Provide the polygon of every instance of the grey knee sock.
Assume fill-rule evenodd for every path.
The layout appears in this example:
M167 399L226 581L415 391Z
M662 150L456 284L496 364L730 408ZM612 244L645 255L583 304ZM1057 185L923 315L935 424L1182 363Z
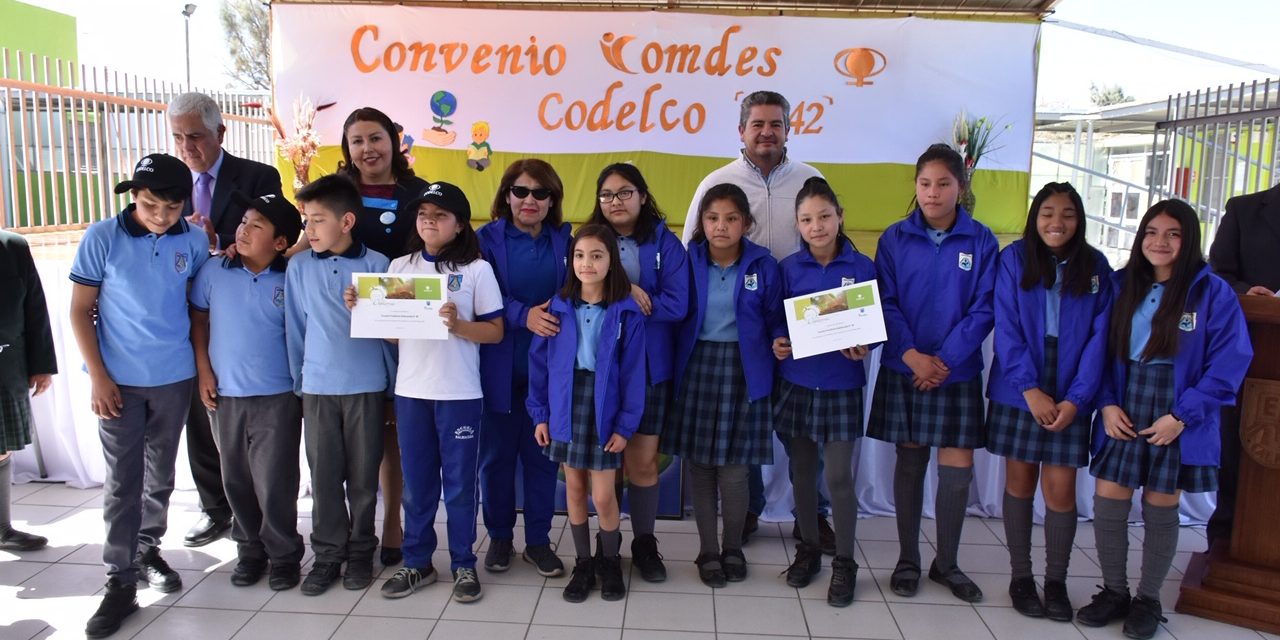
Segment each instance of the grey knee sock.
M935 562L938 569L945 574L957 567L958 549L973 476L972 467L957 467L938 465L938 485L935 500L935 514L937 552Z
M656 520L660 495L660 486L656 482L654 485L646 487L631 485L629 489L629 509L632 525L633 533L637 536L653 534Z
M570 523L570 529L572 536L576 557L579 561L591 558L591 542L589 524L585 522L580 524L576 524Z
M726 465L718 469L718 484L720 491L723 526L723 549L740 549L742 545L742 533L744 528L749 497L747 465Z
M790 440L790 467L792 475L793 495L795 506L796 522L800 531L802 542L815 547L819 545L819 536L817 518L818 493L816 483L816 471L818 466L817 451L817 444L807 437L792 436Z
M11 497L11 492L12 470L11 464L12 454L0 461L0 534L8 531L11 527L10 501Z
M1104 586L1110 590L1128 594L1127 569L1127 561L1129 546L1127 519L1131 506L1131 500L1118 500L1095 495L1094 502L1094 526L1096 549L1103 576Z
M1012 578L1032 578L1031 544L1033 513L1033 498L1017 498L1006 491L1003 496L1003 522L1010 559L1011 574Z
M1045 521L1046 560L1045 581L1065 582L1078 522L1078 512L1073 507L1070 511L1060 512L1046 508Z
M1179 509L1177 505L1165 507L1154 506L1143 500L1142 511L1145 531L1144 535L1141 576L1136 595L1158 601L1160 588L1167 576L1176 552L1179 530Z
M894 476L894 492L896 519L900 548L900 561L909 561L920 565L919 540L923 499L923 484L931 452L930 447L905 447L900 445L896 448L897 454Z
M825 442L823 454L826 483L830 494L836 541L836 556L853 559L854 555L857 519L857 501L855 493L855 478L852 468L853 454L857 443L850 441Z
M621 534L619 529L609 530L600 529L599 534L600 551L605 558L612 558L619 555L621 544Z
M717 488L717 469L713 466L687 461L687 468L690 479L690 491L696 526L699 534L700 553L720 554L717 530Z

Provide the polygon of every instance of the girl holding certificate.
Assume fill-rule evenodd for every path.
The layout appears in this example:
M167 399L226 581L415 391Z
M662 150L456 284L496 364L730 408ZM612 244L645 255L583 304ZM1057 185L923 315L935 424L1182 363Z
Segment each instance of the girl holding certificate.
M565 601L583 603L599 577L602 599L619 600L626 595L620 555L619 507L613 490L617 471L622 465L622 456L640 425L644 404L645 319L630 293L630 284L622 268L614 232L605 226L588 224L580 229L571 247L572 270L563 289L551 301L547 311L555 316L560 330L552 336L535 335L530 348L528 411L535 424L535 438L551 460L563 464L569 525L576 554L575 566L563 593ZM597 556L592 559L588 518L588 489L598 515Z
M469 602L482 597L473 548L476 536L478 435L483 397L480 377L479 344L499 342L503 337L502 296L490 265L481 258L478 239L470 224L470 206L462 190L450 183L431 183L401 211L414 216L419 242L411 244L412 252L390 262L390 273L443 274L448 298L439 313L450 334L446 340L399 339L399 364L396 378L395 400L405 491L404 565L380 589L384 597L400 599L437 579L431 560L437 544L434 522L443 488L454 601Z
M1098 559L1103 575L1103 588L1076 616L1085 626L1101 626L1123 618L1125 637L1150 639L1163 619L1159 595L1177 550L1180 493L1216 491L1220 438L1220 410L1233 402L1253 356L1242 308L1232 287L1212 272L1202 256L1200 222L1193 207L1181 201L1167 200L1152 205L1140 222L1127 266L1113 275L1114 300L1110 318L1108 356L1096 403L1101 408L1094 424L1092 473L1096 478L1094 529ZM1140 580L1135 597L1130 600L1126 570L1129 545L1127 521L1134 491L1141 488L1144 534Z
M771 396L775 362L769 346L774 336L783 335L781 314L782 284L777 264L768 250L744 238L754 222L745 193L734 184L719 184L709 189L699 203L699 217L688 251L692 270L691 313L680 326L676 347L676 395L672 419L662 434L662 451L682 457L688 465L693 506L700 540L700 551L695 561L703 584L715 588L746 579L747 564L741 548L748 504L748 465L772 463ZM722 508L724 524L723 547L717 537L717 504Z
M905 218L886 229L879 242L876 258L883 312L888 335L875 388L867 436L898 445L893 488L901 556L890 578L890 588L900 596L915 596L921 575L919 537L924 482L932 447L939 447L938 483L935 506L937 552L928 577L950 589L954 596L969 603L982 600L982 590L958 568L957 555L972 478L973 449L983 446L985 431L982 396L982 344L994 324L992 301L998 245L992 232L958 205L958 197L966 185L964 160L946 144L934 144L916 161L916 209Z
M1076 496L1076 469L1089 463L1088 445L1094 398L1104 364L1110 303L1110 268L1104 255L1087 244L1083 200L1069 183L1047 183L1033 198L1022 237L1000 252L996 279L994 357L988 388L988 451L1006 458L1006 485L1003 501L1004 526L1009 550L1012 576L1009 591L1015 609L1026 616L1069 622L1075 614L1067 595L1065 579L1077 525ZM1039 479L1045 502L1045 567L1044 602L1039 599L1032 573L1031 548L1033 501Z
M641 172L632 164L619 163L606 166L597 179L597 203L588 223L604 225L616 232L620 261L617 265L629 279L631 295L646 318L646 356L643 369L647 374L644 414L639 430L626 448L624 468L630 484L630 514L634 537L631 547L633 564L647 582L662 582L667 578L654 533L660 490L658 482L658 445L670 402L676 330L688 311L689 268L687 254L678 237L669 230Z
M788 585L802 589L820 571L822 558L817 517L817 461L821 451L826 484L831 493L836 547L827 599L831 606L844 607L852 603L858 566L854 559L857 501L854 491L853 455L858 438L863 435L865 371L862 361L870 351L866 344L796 360L792 356L791 344L785 335L773 340L773 353L781 363L782 374L775 405L775 427L780 437L789 441L795 509L802 540L797 544L795 558L786 573ZM821 177L811 177L804 184L796 198L796 222L804 244L800 250L780 262L784 283L783 299L877 279L876 266L870 259L859 253L843 232L843 210L829 184Z

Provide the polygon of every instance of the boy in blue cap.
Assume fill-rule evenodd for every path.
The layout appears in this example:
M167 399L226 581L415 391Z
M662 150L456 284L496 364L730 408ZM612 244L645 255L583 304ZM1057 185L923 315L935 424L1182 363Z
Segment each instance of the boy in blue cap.
M301 434L301 404L294 394L285 338L285 271L288 264L282 253L296 241L302 227L298 210L282 196L271 194L251 199L235 191L231 199L246 210L235 234L236 256L208 262L197 274L189 297L193 312L192 336L196 355L199 397L208 410L220 458L223 484L234 519L232 537L238 545L238 561L230 580L239 587L258 583L270 563L269 587L275 591L293 588L299 581L303 542L297 530L298 453Z
M167 528L167 508L174 485L175 458L196 372L191 342L187 292L192 278L208 258L208 236L181 218L182 208L192 189L190 170L178 159L166 154L151 154L138 161L132 179L116 185L117 195L129 191L134 202L115 217L92 224L85 231L72 266L71 325L92 383L92 410L100 418L99 431L107 466L103 489L106 529L103 556L109 577L103 601L87 625L86 634L94 638L110 635L137 609L136 583L140 578L161 593L181 589L181 577L161 558L158 546Z

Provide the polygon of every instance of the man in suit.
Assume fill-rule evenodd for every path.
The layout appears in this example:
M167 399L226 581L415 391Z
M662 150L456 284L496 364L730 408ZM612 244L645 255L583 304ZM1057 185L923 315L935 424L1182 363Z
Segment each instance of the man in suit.
M1238 293L1246 295L1273 296L1280 288L1280 260L1275 259L1280 252L1280 183L1268 190L1230 198L1226 204L1226 210L1210 250L1210 262L1215 272L1229 283ZM1240 456L1239 412L1237 407L1224 407L1221 426L1222 447L1217 507L1210 519L1206 531L1210 548L1218 541L1229 544L1234 516Z
M222 149L225 128L218 104L209 96L199 93L185 93L173 98L168 107L169 124L179 156L191 171L194 188L183 212L190 222L204 228L209 236L211 252L234 247L235 235L245 211L230 195L235 190L250 198L271 194L281 194L281 179L277 170L269 165L236 157ZM189 462L199 495L203 516L184 537L184 544L189 547L198 547L217 539L230 528L232 514L223 487L218 453L206 411L197 391L193 396L186 431Z

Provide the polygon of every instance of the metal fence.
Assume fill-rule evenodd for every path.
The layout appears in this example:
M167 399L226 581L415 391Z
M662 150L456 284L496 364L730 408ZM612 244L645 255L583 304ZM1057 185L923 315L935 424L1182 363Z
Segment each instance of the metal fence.
M175 153L165 111L170 99L188 89L182 85L0 48L0 118L0 193L5 211L0 226L18 231L73 231L118 212L127 202L127 197L113 194L113 185L130 176L138 157L157 152ZM271 96L265 92L204 91L219 103L227 130L223 147L233 154L268 163L275 163L274 130L266 111Z
M1280 181L1280 146L1277 142L1277 127L1280 122L1280 80L1268 80L1173 95L1169 97L1166 119L1156 124L1150 163L1152 200L1173 197L1184 199L1196 208L1204 225L1204 248L1209 248L1223 214L1226 201L1233 196L1265 190Z

